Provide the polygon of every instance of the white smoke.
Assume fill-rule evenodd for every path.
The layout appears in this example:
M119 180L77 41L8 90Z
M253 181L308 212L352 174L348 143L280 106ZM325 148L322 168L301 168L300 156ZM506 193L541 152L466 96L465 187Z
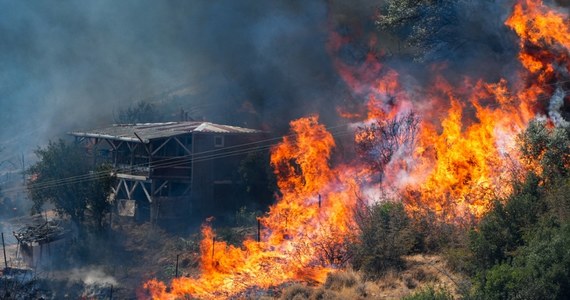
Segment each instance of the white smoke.
M112 286L117 286L118 284L117 280L113 276L107 275L102 269L96 268L94 269L76 269L71 272L73 278L82 282L87 285Z
M565 91L561 87L557 87L556 91L550 99L548 110L548 114L553 123L558 127L570 127L570 122L566 121L561 114L560 110L564 103L564 99L566 95Z

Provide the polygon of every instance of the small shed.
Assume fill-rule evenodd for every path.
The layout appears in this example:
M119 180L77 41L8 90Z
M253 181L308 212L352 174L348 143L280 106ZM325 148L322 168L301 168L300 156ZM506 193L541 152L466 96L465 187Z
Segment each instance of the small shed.
M61 223L54 220L50 220L37 224L30 224L23 227L13 233L19 244L24 262L28 267L36 268L47 265L51 262L51 258L54 254L59 253L65 248L67 238L69 238L70 230L66 229Z

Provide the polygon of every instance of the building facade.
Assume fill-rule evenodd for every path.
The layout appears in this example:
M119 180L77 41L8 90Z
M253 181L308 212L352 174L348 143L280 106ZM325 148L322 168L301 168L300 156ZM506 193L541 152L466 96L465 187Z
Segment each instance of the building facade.
M122 216L133 217L137 220L167 223L171 221L178 222L193 215L200 216L210 215L214 211L238 209L240 200L234 197L238 179L236 173L242 159L250 153L267 149L262 145L264 133L258 130L217 124L206 122L170 122L166 123L121 124L99 129L84 131L75 131L70 133L78 144L84 146L87 151L87 159L93 160L94 165L101 163L112 164L117 181L111 192L118 214Z

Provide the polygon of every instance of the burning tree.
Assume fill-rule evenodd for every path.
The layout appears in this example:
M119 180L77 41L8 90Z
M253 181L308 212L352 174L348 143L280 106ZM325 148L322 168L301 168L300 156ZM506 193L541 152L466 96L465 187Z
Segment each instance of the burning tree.
M223 298L257 287L265 288L279 285L292 280L322 282L327 273L343 262L335 257L345 252L342 246L358 224L354 212L362 191L392 189L404 199L403 204L389 209L381 207L366 212L371 222L362 222L361 228L369 234L360 237L370 245L389 237L396 238L387 228L393 227L405 234L407 224L394 216L404 213L410 217L422 210L430 211L436 219L453 224L467 220L480 220L490 210L497 199L507 199L514 189L506 183L513 179L510 171L524 163L524 153L517 148L516 137L537 116L548 115L548 105L553 97L559 102L552 108L559 109L566 97L565 92L555 92L566 86L570 50L568 16L552 9L537 0L519 0L505 24L519 36L521 68L493 82L467 77L448 79L442 71L446 66L433 66L424 86L409 87L411 80L402 81L399 72L380 61L383 56L369 53L362 65L347 64L338 59L333 62L340 75L358 98L366 102L353 113L343 113L347 118L365 125L356 130L357 151L361 159L331 166L329 160L335 143L331 134L311 116L291 122L292 134L287 136L272 150L271 159L280 193L278 201L260 221L264 231L259 241L247 240L239 248L219 240L210 226L204 226L201 247L201 273L199 277L174 279L168 291L164 283L152 280L145 285L151 296L157 299L167 299L185 295L207 298ZM343 49L341 44L351 40L334 33L328 46L335 55ZM403 4L438 5L439 1L404 1ZM529 148L529 154L541 153L540 149ZM413 113L405 114L412 109L421 117L422 123ZM381 229L386 231L385 235L375 235ZM382 256L372 252L373 260ZM420 99L429 99L417 106Z
M356 148L357 152L365 162L371 165L374 171L381 174L386 166L391 162L395 156L400 157L411 157L416 144L419 128L419 119L412 111L399 117L385 120L375 120L369 125L365 125L358 128L355 134Z

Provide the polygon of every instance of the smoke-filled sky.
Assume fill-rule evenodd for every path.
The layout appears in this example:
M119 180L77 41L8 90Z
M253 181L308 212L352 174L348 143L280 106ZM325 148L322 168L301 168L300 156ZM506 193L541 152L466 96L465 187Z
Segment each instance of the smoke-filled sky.
M6 147L28 150L71 129L98 126L112 122L119 108L142 99L147 99L179 87L185 87L196 95L190 101L207 108L205 117L212 121L239 123L232 115L246 101L253 103L261 121L269 114L273 119L283 113L284 125L293 116L319 108L312 104L330 97L330 91L337 83L325 50L327 9L324 1L179 1L128 0L73 1L1 1L0 6L0 143ZM293 104L304 104L297 110ZM186 108L192 108L193 103L188 103Z
M26 152L72 129L96 127L114 122L119 109L142 99L156 101L169 92L184 89L184 108L193 112L195 117L238 125L283 130L291 119L317 112L325 119L334 117L336 104L341 103L348 92L336 73L327 46L330 30L365 38L367 33L377 34L374 18L382 1L361 0L269 1L241 0L156 1L152 0L34 1L0 1L0 146ZM509 12L512 1L487 1L459 1L452 14L457 26L452 26L445 34L454 38L447 42L453 46L438 50L433 57L446 62L452 72L459 69L494 79L515 63L516 44L514 37L502 24ZM388 55L386 62L406 71L413 85L429 74L428 69L401 57ZM366 42L356 40L339 53L342 60L359 60L368 52ZM396 48L394 40L378 40L383 53L394 54ZM481 64L482 58L492 63Z

